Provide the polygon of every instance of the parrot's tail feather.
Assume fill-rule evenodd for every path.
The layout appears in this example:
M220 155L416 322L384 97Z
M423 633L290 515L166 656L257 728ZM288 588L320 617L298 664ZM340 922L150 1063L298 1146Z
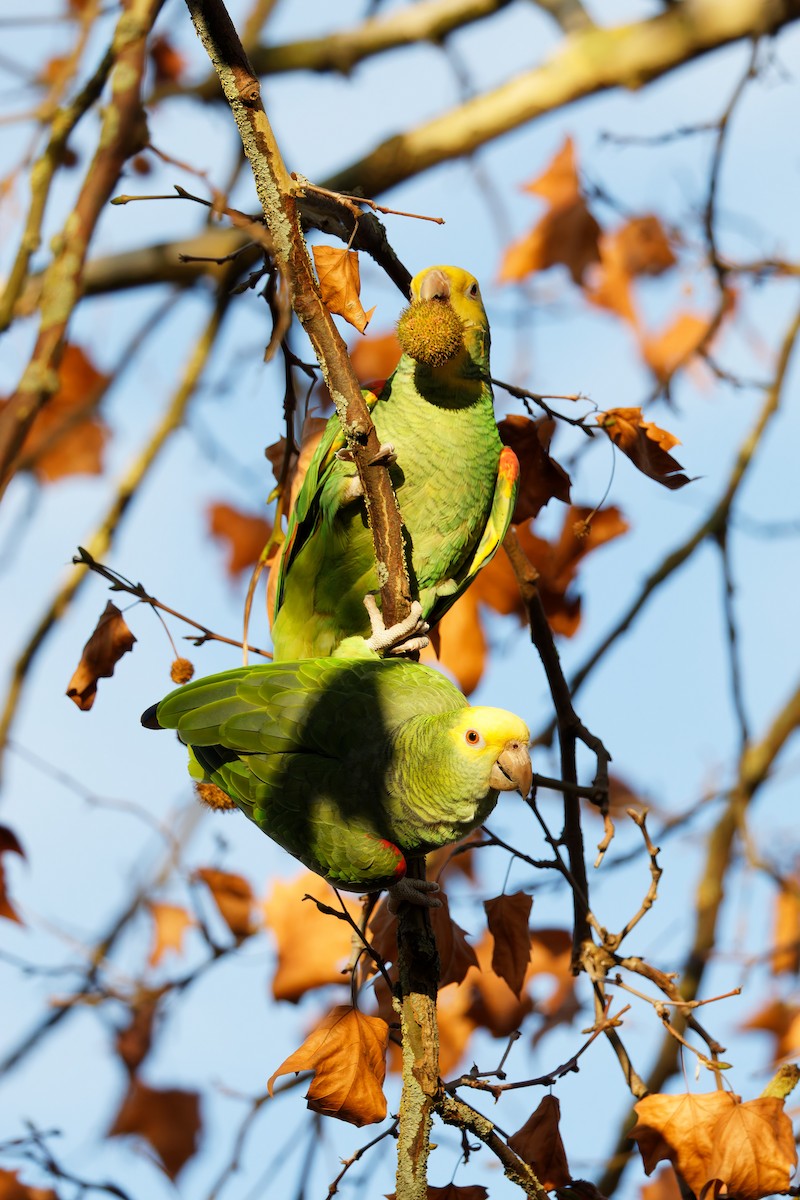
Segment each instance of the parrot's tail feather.
M165 728L158 722L157 714L158 704L152 704L141 716L141 723L144 727L155 730L159 730Z

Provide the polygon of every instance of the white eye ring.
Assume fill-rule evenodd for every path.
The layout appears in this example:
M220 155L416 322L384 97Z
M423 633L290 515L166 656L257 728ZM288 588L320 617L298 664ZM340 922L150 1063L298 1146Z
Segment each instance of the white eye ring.
M466 731L464 737L467 744L473 747L482 747L485 743L483 738L478 730L471 728Z

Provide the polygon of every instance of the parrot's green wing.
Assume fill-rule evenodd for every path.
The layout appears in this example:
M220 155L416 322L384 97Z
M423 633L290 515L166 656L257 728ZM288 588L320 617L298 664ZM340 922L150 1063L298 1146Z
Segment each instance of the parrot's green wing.
M385 776L395 728L420 712L445 713L467 706L462 694L438 672L403 661L381 661L375 656L358 660L330 658L237 669L189 683L166 697L155 709L159 726L176 730L193 755L190 771L196 778L198 765L205 779L219 786L262 830L311 869L341 888L359 890L389 886L406 873L404 854L387 835L389 821L382 804Z
M477 283L471 275L457 267L432 267L416 276L411 288L415 304L448 304L461 324L460 348L443 362L422 362L405 353L373 406L372 418L381 443L393 445L397 461L389 468L405 526L406 556L412 590L428 623L436 622L494 553L510 520L516 488L513 451L503 451L495 420L489 370L489 330ZM330 655L347 636L369 636L370 627L363 602L365 594L380 592L373 547L363 502L353 488L354 466L335 458L336 435L332 430L319 448L292 515L280 561L272 634L275 661Z

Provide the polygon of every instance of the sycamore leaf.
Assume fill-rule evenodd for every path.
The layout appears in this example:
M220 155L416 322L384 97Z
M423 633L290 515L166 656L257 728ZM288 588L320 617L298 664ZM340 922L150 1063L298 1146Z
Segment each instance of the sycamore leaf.
M254 896L249 882L240 875L213 868L201 868L194 871L192 877L202 881L208 886L219 912L233 935L240 941L254 933L257 927L253 920L253 908Z
M791 1121L784 1111L784 1100L776 1097L761 1097L737 1105L718 1119L713 1132L713 1145L708 1169L709 1179L722 1181L726 1195L741 1200L758 1200L769 1195L788 1191L797 1163L797 1154Z
M644 358L660 382L667 382L678 368L686 364L706 340L709 330L709 318L690 313L679 313L673 321L659 335L648 335L644 337L642 347Z
M323 302L332 313L340 315L363 334L375 309L365 312L360 299L360 271L357 253L344 248L314 245L312 249Z
M450 917L449 902L446 894L442 889L436 894L441 903L441 907L431 910L430 917L440 959L440 988L451 983L461 983L471 968L477 968L478 960L474 949L466 940L466 932Z
M167 950L172 950L179 954L183 953L183 941L186 930L195 924L194 918L182 907L168 903L150 902L149 907L153 921L153 942L148 961L150 966L156 966Z
M109 600L106 608L99 619L96 627L83 649L81 659L67 687L66 695L74 701L81 711L89 711L94 703L99 678L112 677L116 665L125 653L131 651L136 639L129 629L120 610Z
M59 1200L57 1193L51 1189L27 1186L20 1181L18 1171L7 1170L0 1168L0 1200Z
M612 234L618 248L620 259L628 276L659 276L676 263L676 258L665 230L658 217L652 214L631 218Z
M568 1184L571 1177L564 1148L559 1129L560 1104L556 1096L546 1095L537 1108L520 1129L508 1139L508 1144L532 1169L545 1190L550 1190Z
M297 1051L290 1055L268 1080L268 1092L272 1096L275 1079L280 1075L310 1070L316 1073L307 1094L308 1107L315 1111L360 1126L382 1120L386 1114L386 1102L382 1088L385 1075L385 1057L388 1040L388 1025L380 1018L366 1015L349 1006L338 1006L330 1011Z
M67 345L58 370L59 388L38 413L30 428L20 451L19 465L31 470L40 482L46 483L77 474L101 474L103 467L103 450L110 435L107 426L95 413L96 406L110 378L96 369L84 351L79 346Z
M656 1094L645 1097L634 1105L639 1121L627 1135L638 1143L646 1174L650 1175L659 1161L669 1160L697 1197L708 1182L715 1177L711 1172L712 1155L714 1155L717 1123L737 1105L737 1099L729 1093L719 1091L698 1095L684 1094L678 1095Z
M395 332L367 336L357 342L349 353L353 368L362 385L367 386L373 391L379 390L385 380L392 374L398 363L402 352L400 344Z
M537 1001L537 1009L548 1016L557 1017L565 1008L569 1008L574 997L575 977L572 971L572 936L567 930L556 928L543 928L531 932L531 961L529 970L532 977L540 975L548 975L554 980L554 990L544 999Z
M303 900L306 894L332 906L336 906L336 900L330 885L313 873L305 872L288 882L276 880L262 904L265 919L277 942L278 963L271 982L272 993L275 999L296 1002L309 990L326 984L345 982L343 968L349 962L352 946L351 929L347 923L319 911L313 900ZM346 905L353 915L358 915L358 904L354 901Z
M599 261L599 240L602 230L583 199L579 197L569 205L549 210L528 233L507 247L502 260L498 278L499 283L517 282L535 272L544 270L561 263L567 267L574 282L580 285L589 266Z
M199 1097L197 1093L173 1089L157 1089L151 1088L133 1078L107 1136L139 1135L148 1142L170 1179L174 1180L188 1160L196 1153L201 1126Z
M561 146L540 175L523 186L523 190L545 199L551 207L562 207L571 203L580 195L580 188L574 142L568 134Z
M491 965L493 972L505 980L519 1000L530 963L531 946L529 924L528 925L533 899L528 893L518 892L510 895L503 894L484 902L488 928L494 939L494 946Z
M4 853L13 852L24 858L26 857L23 849L16 836L11 829L4 825L0 825L0 917L22 924L22 920L8 897L5 882L5 873L2 858Z
M514 995L507 982L493 971L494 939L487 930L475 947L480 969L471 971L464 985L470 989L469 1017L475 1024L485 1028L496 1038L507 1038L514 1030L519 1029L524 1019L533 1009L533 1000L525 991L521 999Z
M207 513L210 534L221 541L228 549L227 573L234 578L244 570L253 566L259 559L272 531L272 525L262 516L245 513L225 503L216 503L208 506Z
M520 414L512 414L497 423L502 443L514 450L520 463L520 475L519 488L512 523L519 524L532 518L553 498L569 503L570 497L570 478L560 465L549 456L549 448L556 422L551 418L543 417L535 420Z
M796 877L778 890L776 898L773 922L773 949L771 959L771 970L773 975L788 973L797 974L800 968L800 878Z
M674 435L643 419L641 408L616 408L597 414L597 422L613 442L644 474L672 490L682 487L691 481L682 471L681 465L667 452L680 442Z

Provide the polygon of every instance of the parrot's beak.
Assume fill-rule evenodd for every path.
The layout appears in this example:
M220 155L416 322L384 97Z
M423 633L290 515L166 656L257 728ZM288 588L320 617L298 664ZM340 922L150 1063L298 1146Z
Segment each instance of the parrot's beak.
M532 783L532 766L528 748L525 743L515 740L507 743L492 769L490 780L491 787L501 791L517 789L524 799L528 796Z
M446 275L438 269L430 269L423 278L420 287L420 301L435 300L450 301L450 283Z

